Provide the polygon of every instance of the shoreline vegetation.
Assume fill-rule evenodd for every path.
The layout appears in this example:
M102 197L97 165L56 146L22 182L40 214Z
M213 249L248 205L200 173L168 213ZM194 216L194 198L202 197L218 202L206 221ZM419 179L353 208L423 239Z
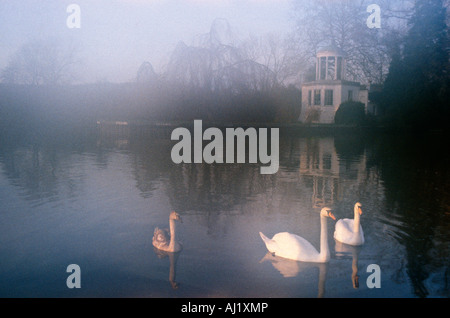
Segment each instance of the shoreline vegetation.
M115 134L120 131L138 131L138 135L147 134L152 130L164 128L171 131L178 127L192 128L195 119L202 120L205 127L225 128L230 127L280 128L280 134L313 135L356 134L398 134L411 133L418 134L439 133L450 134L449 126L417 126L400 125L396 122L386 122L379 118L368 116L358 124L338 124L302 123L298 121L301 108L301 93L296 87L279 87L264 91L246 91L238 93L223 91L216 92L193 90L166 82L153 83L105 83L70 85L32 85L0 84L0 140L22 138L35 140L42 136L60 139L68 135L85 135L102 130Z

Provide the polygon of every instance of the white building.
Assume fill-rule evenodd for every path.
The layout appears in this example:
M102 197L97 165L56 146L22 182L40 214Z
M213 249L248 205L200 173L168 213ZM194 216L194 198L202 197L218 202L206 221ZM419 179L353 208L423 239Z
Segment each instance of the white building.
M329 47L323 49L317 53L316 66L316 80L312 82L307 82L302 85L302 105L299 120L304 123L334 123L334 116L341 103L348 101L359 101L363 103L367 113L368 95L368 90L358 82L349 81L345 79L346 67L346 62L345 55L343 51L334 47Z

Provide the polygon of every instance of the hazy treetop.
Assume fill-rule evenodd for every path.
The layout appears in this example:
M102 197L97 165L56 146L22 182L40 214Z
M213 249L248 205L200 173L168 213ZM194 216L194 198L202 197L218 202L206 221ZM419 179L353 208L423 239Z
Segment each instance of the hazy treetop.
M11 55L27 42L40 41L47 38L57 38L72 43L80 49L80 58L84 61L81 81L96 82L101 78L113 82L121 82L135 80L137 70L144 61L150 62L158 74L167 63L171 53L180 40L190 45L197 36L208 32L213 21L218 24L218 31L222 31L223 21L216 18L226 19L238 32L238 36L246 37L250 34L259 35L269 32L284 33L291 29L289 17L292 0L267 0L263 1L245 0L225 0L203 1L185 0L181 1L101 0L79 0L68 2L57 0L40 1L28 0L1 0L0 8L0 70L7 66ZM69 15L66 11L70 3L78 4L81 10L81 29L69 29L65 23ZM214 38L220 39L221 43L229 43L225 32Z

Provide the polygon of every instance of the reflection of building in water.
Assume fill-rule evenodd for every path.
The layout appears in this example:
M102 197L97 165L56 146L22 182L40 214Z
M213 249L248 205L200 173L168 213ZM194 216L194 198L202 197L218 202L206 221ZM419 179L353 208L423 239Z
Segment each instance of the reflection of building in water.
M345 195L343 187L343 183L350 181L356 185L364 178L365 166L365 158L357 158L360 160L340 160L340 159L335 149L334 138L313 138L305 140L305 144L301 146L305 149L300 152L300 160L299 171L302 177L311 182L312 192L312 206L315 208L320 208L324 206L331 206L337 201L341 200ZM346 184L346 188L350 185Z
M319 142L319 139L308 139L305 145L305 151L302 151L300 155L300 174L303 176L312 178L312 203L313 207L318 208L328 205L332 205L335 201L339 199L338 187L337 187L339 176L339 162L334 147L333 139L324 139Z

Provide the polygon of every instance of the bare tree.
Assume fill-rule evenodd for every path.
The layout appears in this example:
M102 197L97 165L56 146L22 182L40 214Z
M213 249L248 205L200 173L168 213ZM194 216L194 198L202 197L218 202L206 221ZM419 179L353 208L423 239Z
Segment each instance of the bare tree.
M252 59L249 59L243 50L237 45L238 41L234 36L227 21L222 19L217 19L213 23L209 32L205 34L199 35L193 45L189 46L182 42L179 43L173 52L164 75L169 81L174 82L191 91L198 89L202 91L209 91L228 90L232 92L238 92L244 90L266 90L275 85L276 79L272 70Z
M295 84L299 84L302 80L303 75L306 71L308 58L306 54L300 49L299 45L290 34L286 35L273 34L269 33L259 37L253 36L250 37L239 46L249 60L256 62L263 65L273 73L277 82L284 85Z
M374 1L368 0L336 0L332 1L322 0L300 0L295 3L293 14L297 27L296 34L297 42L302 44L303 49L312 59L320 48L331 45L336 46L345 52L347 57L347 78L365 82L381 83L387 75L390 58L385 39L390 32L398 32L405 27L410 11L412 0L395 0L391 1L381 0L377 2L381 8L382 27L378 29L371 29L367 27L366 22L369 15L366 8Z
M142 63L137 72L136 81L139 83L151 83L155 82L158 78L158 75L156 74L152 65L150 62L146 61Z
M262 64L246 59L224 67L214 72L213 80L215 89L221 91L227 90L236 93L247 91L268 91L277 85L276 74Z
M62 42L54 40L45 40L26 43L21 47L12 55L8 64L1 72L1 78L4 83L36 85L49 84L66 84L72 82L75 78L75 65L79 62L76 57L77 53L77 49L72 45L68 45Z

